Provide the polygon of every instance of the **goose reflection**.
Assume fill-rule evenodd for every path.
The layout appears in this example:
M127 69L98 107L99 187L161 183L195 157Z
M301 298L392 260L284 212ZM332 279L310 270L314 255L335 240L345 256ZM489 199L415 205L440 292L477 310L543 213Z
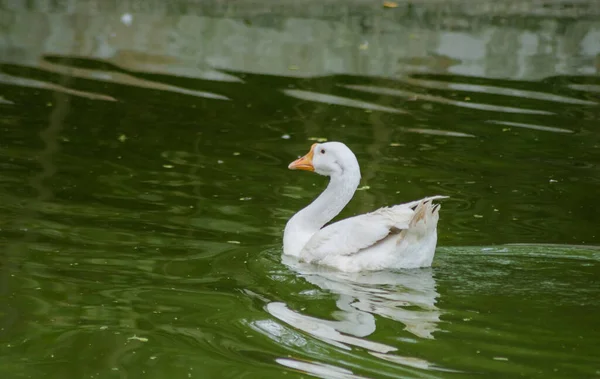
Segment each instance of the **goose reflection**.
M309 282L324 290L338 295L336 302L338 310L335 314L336 321L320 319L289 309L284 302L270 302L265 308L271 315L284 322L331 344L347 349L352 345L368 349L373 353L385 354L397 348L363 339L376 331L375 315L397 321L405 325L405 330L417 337L425 339L433 339L442 313L435 305L439 296L431 268L391 272L387 271L360 273L347 273L331 270L324 267L302 263L291 257L284 257L283 263Z

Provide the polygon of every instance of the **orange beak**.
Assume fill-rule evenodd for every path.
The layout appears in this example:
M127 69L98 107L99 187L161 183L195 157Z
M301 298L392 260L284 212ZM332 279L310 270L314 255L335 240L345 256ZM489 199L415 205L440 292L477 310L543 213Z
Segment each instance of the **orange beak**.
M288 168L292 170L297 170L314 171L313 160L314 153L314 149L317 144L316 143L311 146L310 151L304 156L296 160L289 164Z

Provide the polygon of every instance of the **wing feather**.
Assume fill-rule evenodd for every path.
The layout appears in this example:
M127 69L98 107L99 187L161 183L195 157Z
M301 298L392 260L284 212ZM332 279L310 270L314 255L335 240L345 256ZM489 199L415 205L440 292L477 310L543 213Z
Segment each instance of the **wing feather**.
M390 234L393 229L407 229L414 212L411 208L405 208L394 212L387 208L383 208L374 212L345 219L325 227L315 234L311 238L303 249L303 254L311 257L314 259L319 259L327 255L351 255L376 243Z
M433 196L419 200L390 207L383 207L373 212L348 218L326 226L313 235L302 250L301 255L311 261L319 260L330 255L352 255L375 244L385 238L395 230L408 229L415 213L414 209L418 204L423 202L446 197L447 196Z

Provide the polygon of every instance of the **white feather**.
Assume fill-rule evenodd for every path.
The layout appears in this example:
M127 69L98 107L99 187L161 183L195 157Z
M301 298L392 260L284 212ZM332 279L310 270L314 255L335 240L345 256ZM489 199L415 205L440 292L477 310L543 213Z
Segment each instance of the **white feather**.
M425 267L431 265L437 243L437 227L440 205L433 206L433 200L446 198L446 196L434 196L403 204L381 208L373 212L348 218L323 227L328 222L341 211L354 194L360 178L357 159L345 145L338 143L326 143L312 148L325 150L330 155L313 159L316 173L320 171L331 177L330 185L314 202L299 212L289 221L284 234L284 254L297 256L303 261L331 266L343 271L352 272L372 270Z

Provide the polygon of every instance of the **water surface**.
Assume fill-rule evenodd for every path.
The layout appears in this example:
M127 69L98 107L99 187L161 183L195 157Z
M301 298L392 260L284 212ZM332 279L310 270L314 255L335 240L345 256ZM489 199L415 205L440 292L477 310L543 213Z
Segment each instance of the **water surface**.
M8 378L142 378L187 377L210 378L298 378L310 375L324 378L469 377L597 377L600 373L599 355L600 269L598 194L600 190L599 77L595 74L551 75L537 81L419 70L390 78L337 74L303 77L214 69L210 75L188 76L132 68L113 60L47 53L34 62L7 60L0 63L0 252L0 372ZM391 272L345 274L281 258L281 236L286 220L324 189L326 178L287 170L287 163L306 152L314 140L344 140L356 153L364 173L360 189L341 217L362 213L378 207L436 194L451 196L442 206L437 254L432 268Z

